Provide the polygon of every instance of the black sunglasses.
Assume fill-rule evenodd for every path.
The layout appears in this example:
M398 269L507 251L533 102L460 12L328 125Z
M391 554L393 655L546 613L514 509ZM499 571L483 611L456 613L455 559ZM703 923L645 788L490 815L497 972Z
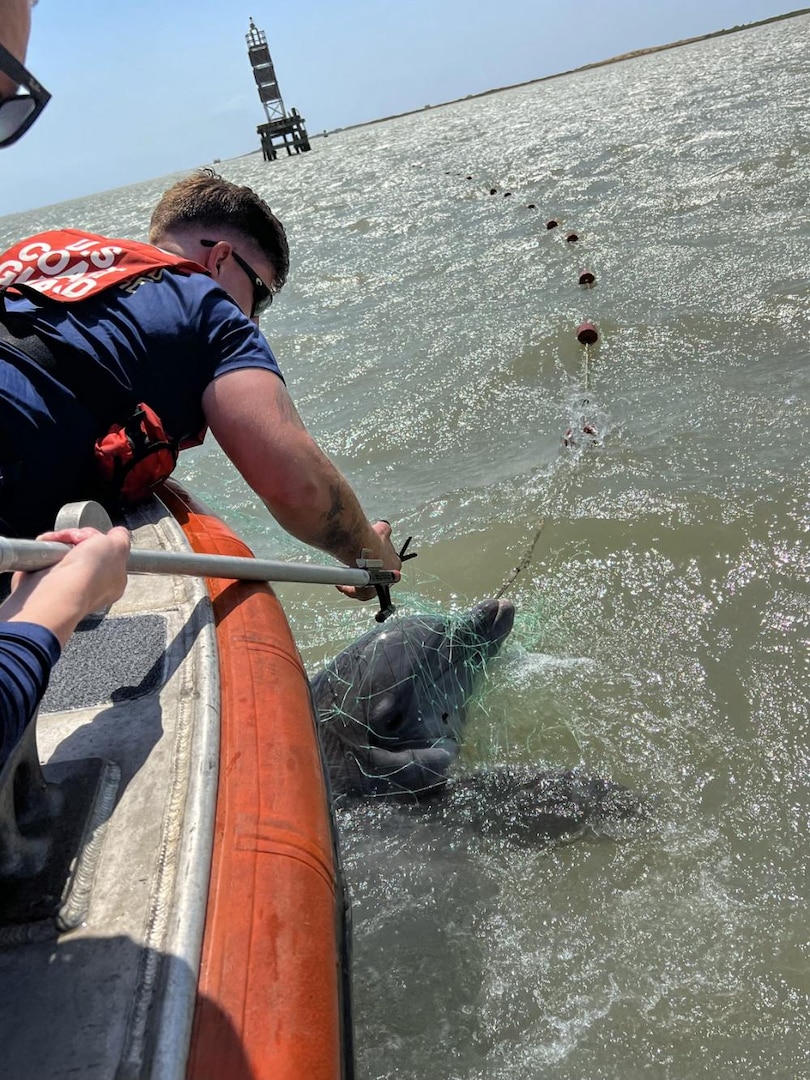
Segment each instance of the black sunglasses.
M257 318L271 305L273 298L273 291L256 272L235 250L231 249L231 255L250 280L253 288L253 298L250 318ZM203 239L199 243L205 247L213 248L218 241Z
M51 95L4 46L0 45L0 70L26 91L0 103L0 147L9 146L18 140L32 125L50 99Z

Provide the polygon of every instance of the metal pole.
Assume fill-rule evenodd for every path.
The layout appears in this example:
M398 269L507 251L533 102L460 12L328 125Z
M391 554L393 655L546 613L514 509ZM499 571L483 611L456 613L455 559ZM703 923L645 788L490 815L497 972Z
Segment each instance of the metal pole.
M322 565L300 564L232 556L142 550L132 549L127 564L128 573L173 574L259 581L276 581L355 586L394 584L400 580L400 572L377 569L355 569ZM71 550L71 546L53 542L14 539L0 537L0 572L23 570L28 571L40 570L57 563Z

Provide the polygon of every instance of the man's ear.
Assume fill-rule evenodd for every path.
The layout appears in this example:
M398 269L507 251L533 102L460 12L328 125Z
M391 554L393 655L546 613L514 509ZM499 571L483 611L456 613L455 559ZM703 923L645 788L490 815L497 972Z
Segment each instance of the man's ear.
M207 250L207 257L204 264L213 278L217 279L220 275L222 266L227 260L231 253L232 248L229 242L225 241L218 241L213 247Z

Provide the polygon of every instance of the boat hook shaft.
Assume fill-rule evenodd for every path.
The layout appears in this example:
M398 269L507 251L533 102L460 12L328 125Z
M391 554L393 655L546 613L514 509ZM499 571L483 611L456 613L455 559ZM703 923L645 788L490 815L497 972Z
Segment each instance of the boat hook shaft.
M383 570L372 565L372 560L362 560L366 565L357 569L323 565L301 564L244 557L132 549L126 568L131 573L175 574L255 581L293 582L355 586L392 585L400 580L400 572ZM70 545L49 541L26 540L0 537L0 572L40 570L57 563L72 549Z
M356 569L333 566L285 562L235 556L133 549L128 557L127 570L131 573L175 574L240 580L309 583L375 588L381 608L375 617L378 622L384 621L396 611L390 596L390 586L400 581L401 572L383 570L381 561L370 558L371 551L363 550ZM71 550L71 546L56 542L0 537L0 572L40 570L57 563ZM93 501L67 503L57 514L55 530L90 526L106 533L113 525L104 507ZM410 538L402 548L401 557L405 559L415 556L405 554Z

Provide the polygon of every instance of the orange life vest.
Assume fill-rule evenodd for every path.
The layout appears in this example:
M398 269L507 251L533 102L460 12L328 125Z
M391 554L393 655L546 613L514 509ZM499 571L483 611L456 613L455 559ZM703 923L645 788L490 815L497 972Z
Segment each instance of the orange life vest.
M0 291L31 296L32 292L52 300L69 303L81 301L112 287L134 290L143 282L159 280L166 269L188 273L208 273L202 265L147 244L125 239L112 239L74 229L63 229L39 234L20 241L0 256ZM135 502L147 496L155 485L170 475L176 465L179 450L202 442L206 429L181 443L167 434L159 416L143 401L125 422L113 424L107 433L95 441L94 451L98 469L110 489L124 501ZM43 346L41 342L28 355L41 364ZM15 341L16 347L26 350L24 341Z
M0 288L22 293L28 288L57 301L76 302L114 286L134 288L138 278L149 279L166 269L189 273L208 273L203 266L189 259L171 254L151 245L124 239L112 239L74 229L64 229L38 234L18 242L0 256Z

